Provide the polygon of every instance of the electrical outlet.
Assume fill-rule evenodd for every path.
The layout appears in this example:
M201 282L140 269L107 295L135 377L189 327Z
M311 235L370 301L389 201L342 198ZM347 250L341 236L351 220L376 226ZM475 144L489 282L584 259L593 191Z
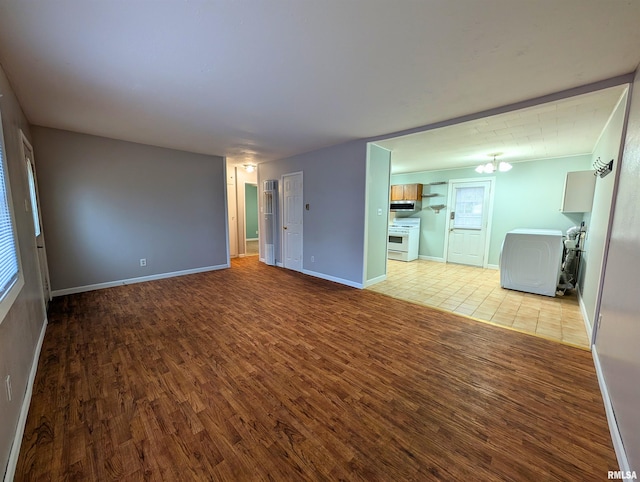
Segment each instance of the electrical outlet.
M600 314L598 318L597 327L599 329L600 329L602 320L602 315Z
M140 261L140 267L145 267L147 266L147 262L146 258L141 258Z
M5 382L6 386L7 399L10 403L12 399L12 397L11 376L7 375Z
M311 261L312 263L315 262L315 257L313 256L311 256Z
M256 229L255 234L258 235L258 230L257 231Z

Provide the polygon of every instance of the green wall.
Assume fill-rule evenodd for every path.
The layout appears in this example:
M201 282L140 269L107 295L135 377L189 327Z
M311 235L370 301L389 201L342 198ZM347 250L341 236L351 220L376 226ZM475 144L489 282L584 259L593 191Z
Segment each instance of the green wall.
M257 186L250 184L245 184L245 201L246 223L246 239L256 239L258 236L258 209Z
M374 280L386 275L387 239L389 208L389 182L391 155L390 151L374 144L368 144L367 171L367 185L366 189L367 203L365 207L367 219L366 250L366 277L365 282Z
M489 242L488 265L497 265L504 236L510 230L519 228L558 229L565 231L573 225L579 225L583 217L582 213L564 214L559 211L562 199L566 172L591 169L591 155L578 156L514 163L511 171L488 176L476 173L474 168L434 171L427 171L416 173L391 175L391 184L418 183L427 184L431 182L493 177L495 181L495 189L492 226ZM428 208L429 204L447 204L449 184L433 186L425 186L424 193L437 193L441 196L423 199L423 209L418 215L421 219L420 255L438 259L442 259L444 255L444 243L447 221L446 207L438 214Z

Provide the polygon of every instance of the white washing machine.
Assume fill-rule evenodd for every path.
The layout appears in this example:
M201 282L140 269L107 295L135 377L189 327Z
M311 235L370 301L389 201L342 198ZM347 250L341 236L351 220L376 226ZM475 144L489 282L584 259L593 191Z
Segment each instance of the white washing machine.
M501 287L509 289L555 297L561 270L563 247L563 233L559 230L523 229L517 229L507 233L504 240L500 257L500 281Z

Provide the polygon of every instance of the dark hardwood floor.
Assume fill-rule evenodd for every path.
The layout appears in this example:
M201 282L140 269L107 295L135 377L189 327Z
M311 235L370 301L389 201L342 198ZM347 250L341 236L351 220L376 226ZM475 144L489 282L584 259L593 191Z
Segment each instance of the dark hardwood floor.
M259 263L255 257L234 260L232 269L151 282L56 298L52 305L15 480L377 480L384 481L415 480L602 480L617 467L590 352L480 323L371 292L354 289Z

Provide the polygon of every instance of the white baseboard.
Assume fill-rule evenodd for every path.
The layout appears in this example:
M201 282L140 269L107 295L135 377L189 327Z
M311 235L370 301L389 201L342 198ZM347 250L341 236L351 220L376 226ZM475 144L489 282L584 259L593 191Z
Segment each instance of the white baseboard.
M582 294L578 288L577 290L577 294L579 305L580 311L582 315L585 326L590 342L589 344L592 345L594 341L593 338L593 328L592 321L589 317L582 297Z
M258 238L246 238L245 241L257 241L260 239Z
M365 281L364 285L362 286L365 288L386 280L388 275L384 274L382 275L377 277L370 280Z
M303 269L302 272L307 275L312 276L330 281L331 281L352 287L362 289L364 284L358 283L353 281L340 278L309 270Z
M499 265L491 264L487 264L487 269L499 270Z
M619 466L619 469L626 472L631 470L629 464L622 440L609 394L597 351L596 346L592 345L592 355L603 400L607 419L614 449Z
M446 261L444 258L440 257L435 257L423 255L419 255L418 258L422 260L426 260L431 261L445 263Z
M276 266L283 268L284 266L282 262L276 262Z
M228 268L230 267L230 263L225 264L205 267L159 274L115 281L88 285L52 291L52 295L53 297L84 292L113 287L138 283L174 277L205 272Z
M45 317L39 338L35 350L24 396L13 442L10 453L4 478L5 481L12 481L14 478L20 451L33 391L34 380L37 372L38 364L48 322L47 318Z

